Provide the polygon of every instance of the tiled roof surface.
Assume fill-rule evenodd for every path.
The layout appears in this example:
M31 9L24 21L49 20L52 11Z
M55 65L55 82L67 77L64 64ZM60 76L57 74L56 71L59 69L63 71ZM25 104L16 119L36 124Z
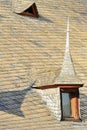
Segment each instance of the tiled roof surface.
M12 6L13 12L20 13L22 12L31 6L34 2L34 0L14 0L16 1L12 0Z
M30 91L24 95L23 90L29 86L33 81L37 81L37 86L42 85L53 84L60 71L62 65L65 49L66 30L66 26L67 16L71 17L70 18L70 47L71 53L73 60L74 66L77 74L84 84L84 86L81 90L81 94L82 100L81 104L86 107L81 107L82 115L83 119L85 116L85 120L87 120L87 102L86 104L87 96L87 55L87 3L85 3L81 0L53 0L55 1L49 0L36 0L37 6L39 12L40 18L36 19L31 18L17 15L18 14L13 13L12 4L11 0L1 0L0 3L0 93L1 97L0 108L0 130L7 130L5 129L14 130L54 130L58 130L67 129L71 130L71 128L75 130L80 130L80 128L86 130L87 124L86 122L80 123L72 123L74 122L68 123L62 122L58 122L52 115L39 96L34 90ZM14 107L13 103L17 106L17 110L12 107ZM9 103L9 105L6 105L7 100ZM4 96L7 94L7 97ZM22 93L22 98L21 96Z

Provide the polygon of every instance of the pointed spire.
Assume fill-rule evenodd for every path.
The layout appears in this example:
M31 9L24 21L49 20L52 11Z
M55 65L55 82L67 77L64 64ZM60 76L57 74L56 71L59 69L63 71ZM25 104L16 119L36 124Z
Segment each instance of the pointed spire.
M73 63L70 52L70 50L69 45L70 47L69 43L70 45L69 40L69 18L68 16L67 25L66 40L66 47L64 59L61 71L59 77L56 79L55 84L77 84L81 83L77 76L76 75L74 68Z
M68 16L67 25L67 29L66 42L66 51L70 52L69 51L69 18Z

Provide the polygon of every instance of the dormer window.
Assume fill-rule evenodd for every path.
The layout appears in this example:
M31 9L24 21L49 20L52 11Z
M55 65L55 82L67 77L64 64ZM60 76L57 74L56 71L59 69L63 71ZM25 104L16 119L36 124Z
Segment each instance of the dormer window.
M53 95L51 94L50 94L52 97L52 101L50 105L51 110L53 111L57 118L61 118L60 120L73 121L81 121L80 113L79 96L79 88L83 86L82 82L80 80L77 76L73 65L72 58L70 54L69 43L69 19L68 17L67 25L67 29L66 42L66 46L65 55L63 63L62 68L59 75L55 80L54 84L52 85L50 85L40 86L39 89L43 89L44 92L44 89L54 89L59 88L60 92L57 90L56 91ZM58 114L59 109L61 109L61 113L60 111ZM53 97L55 97L56 95L56 97L53 101ZM53 106L52 107L52 102L53 102ZM59 93L61 94L57 94L57 92ZM49 103L50 101L51 100L48 100ZM56 101L59 100L59 102ZM47 100L47 98L45 99ZM60 103L61 101L61 105ZM58 106L58 110L57 108ZM58 111L56 111L57 109ZM59 117L58 116L59 113ZM47 93L47 90L46 91Z
M76 89L70 88L71 89L64 88L66 89L62 88L60 89L61 101L61 110L62 116L61 120L66 120L70 121L68 120L75 121L80 121L79 110L79 90L77 87Z
M39 17L38 11L35 3L33 3L29 8L25 10L21 13L19 13L20 15L29 16L37 18Z
M32 2L33 1L28 1L24 2L23 0L15 0L12 4L13 10L15 13L20 15L27 16L31 17L38 18L39 16L37 8L36 3Z

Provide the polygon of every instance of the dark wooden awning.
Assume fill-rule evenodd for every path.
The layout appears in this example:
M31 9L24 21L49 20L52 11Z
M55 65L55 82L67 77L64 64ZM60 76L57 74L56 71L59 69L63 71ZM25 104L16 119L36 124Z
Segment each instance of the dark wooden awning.
M37 89L41 89L44 90L45 89L58 88L64 88L68 89L73 88L71 89L78 88L79 88L83 86L83 84L54 84L56 85L51 85L39 86L33 88Z

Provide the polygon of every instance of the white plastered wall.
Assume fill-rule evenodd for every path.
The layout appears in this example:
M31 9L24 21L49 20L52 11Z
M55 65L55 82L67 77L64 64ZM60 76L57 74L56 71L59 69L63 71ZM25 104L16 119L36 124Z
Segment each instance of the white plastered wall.
M60 89L58 88L53 88L49 89L41 90L36 90L40 95L45 102L47 106L53 114L57 119L57 120L61 120L61 107L60 103L61 105L60 100Z

